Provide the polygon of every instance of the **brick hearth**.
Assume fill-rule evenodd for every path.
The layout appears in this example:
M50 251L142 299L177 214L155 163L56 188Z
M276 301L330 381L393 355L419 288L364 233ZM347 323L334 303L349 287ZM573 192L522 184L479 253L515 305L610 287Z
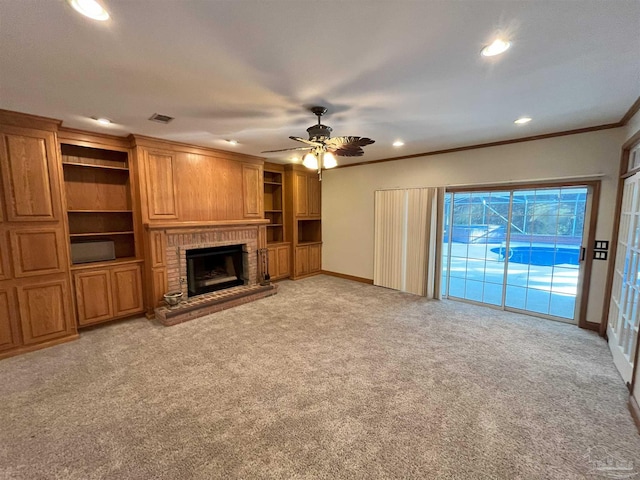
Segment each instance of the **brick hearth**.
M156 319L162 324L166 326L172 326L199 317L237 306L270 296L277 294L277 286L272 284L264 286L260 285L246 286L240 286L196 296L186 300L175 306L171 307L160 307L155 309Z

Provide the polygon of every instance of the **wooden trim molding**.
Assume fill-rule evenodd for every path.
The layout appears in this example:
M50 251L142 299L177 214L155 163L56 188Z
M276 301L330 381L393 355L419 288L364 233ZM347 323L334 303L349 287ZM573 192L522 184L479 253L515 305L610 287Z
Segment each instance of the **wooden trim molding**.
M640 96L639 96L634 103L620 120L620 125L623 126L627 125L628 123L635 114L639 111L640 111Z
M200 221L175 222L169 223L145 223L144 226L146 230L163 229L185 229L197 227L221 227L228 226L232 227L237 226L252 225L265 225L270 223L270 220L266 219L244 219L240 220L231 220L209 221L202 222Z
M203 147L177 142L161 139L154 138L136 134L132 134L128 137L132 147L144 147L150 149L168 150L174 152L180 152L208 156L223 157L246 163L252 163L262 165L265 159L261 157L207 147Z
M56 132L61 125L62 121L50 118L23 113L0 109L0 123L6 125L25 128L30 128L47 131Z
M90 132L65 127L61 127L58 131L58 137L59 143L70 143L76 145L94 148L100 148L101 145L110 150L128 151L131 147L131 143L129 139L125 137L121 137L107 134Z
M594 182L586 182L587 187L591 189L591 193L592 197L587 239L587 245L584 246L585 250L584 272L582 286L580 305L580 310L578 314L578 324L581 328L599 331L600 325L586 320L590 285L593 262L593 248L595 243L599 205L601 182L598 181Z
M358 282L366 284L373 285L373 279L371 279L335 272L325 270L321 270L320 273L323 274L349 280Z
M640 131L627 140L622 147L619 168L619 177L617 189L613 226L609 253L610 257L604 293L602 318L600 325L600 335L604 337L607 329L610 304L612 293L613 280L615 272L615 262L617 251L622 200L625 179L637 172L638 170L628 171L629 152L640 140ZM638 347L640 350L640 343Z
M531 136L512 139L465 146L438 150L421 153L376 160L339 165L334 168L343 168L366 165L400 160L417 158L445 154L484 148L499 146L532 141L591 132L616 128L623 126L620 122L612 123L589 127L552 133Z

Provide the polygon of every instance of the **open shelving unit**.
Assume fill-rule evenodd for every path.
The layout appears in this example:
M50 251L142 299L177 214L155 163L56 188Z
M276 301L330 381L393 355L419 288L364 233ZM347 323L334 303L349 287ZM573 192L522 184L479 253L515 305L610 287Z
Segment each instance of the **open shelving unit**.
M272 280L290 277L291 247L290 241L287 237L285 226L286 217L284 195L284 167L265 163L263 184L264 192L264 217L270 221L266 226L266 236L268 255L269 274Z
M108 241L113 243L116 260L136 258L133 209L132 205L128 155L127 151L109 150L62 143L61 148L69 231L69 240L71 244Z
M283 172L270 171L264 170L264 212L265 216L270 222L267 226L267 243L280 243L285 241L284 232L283 188Z

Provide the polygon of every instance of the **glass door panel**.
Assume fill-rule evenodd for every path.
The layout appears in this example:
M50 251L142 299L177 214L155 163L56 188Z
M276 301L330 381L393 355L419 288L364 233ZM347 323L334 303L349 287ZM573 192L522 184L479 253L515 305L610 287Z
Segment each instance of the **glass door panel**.
M640 297L639 265L640 257L640 174L636 174L626 179L624 183L615 263L607 330L608 341L614 362L625 382L631 381L635 348L638 340L639 319L637 310Z
M575 317L580 271L580 258L588 191L586 187L561 187L555 188L469 192L448 194L447 214L443 263L448 266L442 270L448 281L443 281L443 296L454 297L511 309L521 310L572 321ZM640 241L640 228L637 235Z

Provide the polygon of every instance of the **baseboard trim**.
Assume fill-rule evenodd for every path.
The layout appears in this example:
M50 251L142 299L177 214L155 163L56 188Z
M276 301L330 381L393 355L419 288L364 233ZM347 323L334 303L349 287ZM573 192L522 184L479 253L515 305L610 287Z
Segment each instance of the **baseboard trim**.
M321 273L327 275L345 279L362 283L373 285L373 279L369 279L361 277L349 275L331 271L321 270Z
M628 405L631 415L634 421L640 435L640 407L635 398L630 394Z
M600 323L598 323L586 321L587 322L582 323L578 325L581 329L582 328L589 330L594 331L600 334Z
M18 355L43 349L60 344L61 344L79 339L79 334L76 333L71 335L57 339L50 340L39 344L30 345L26 346L21 346L14 349L5 351L0 353L0 360L3 359Z

